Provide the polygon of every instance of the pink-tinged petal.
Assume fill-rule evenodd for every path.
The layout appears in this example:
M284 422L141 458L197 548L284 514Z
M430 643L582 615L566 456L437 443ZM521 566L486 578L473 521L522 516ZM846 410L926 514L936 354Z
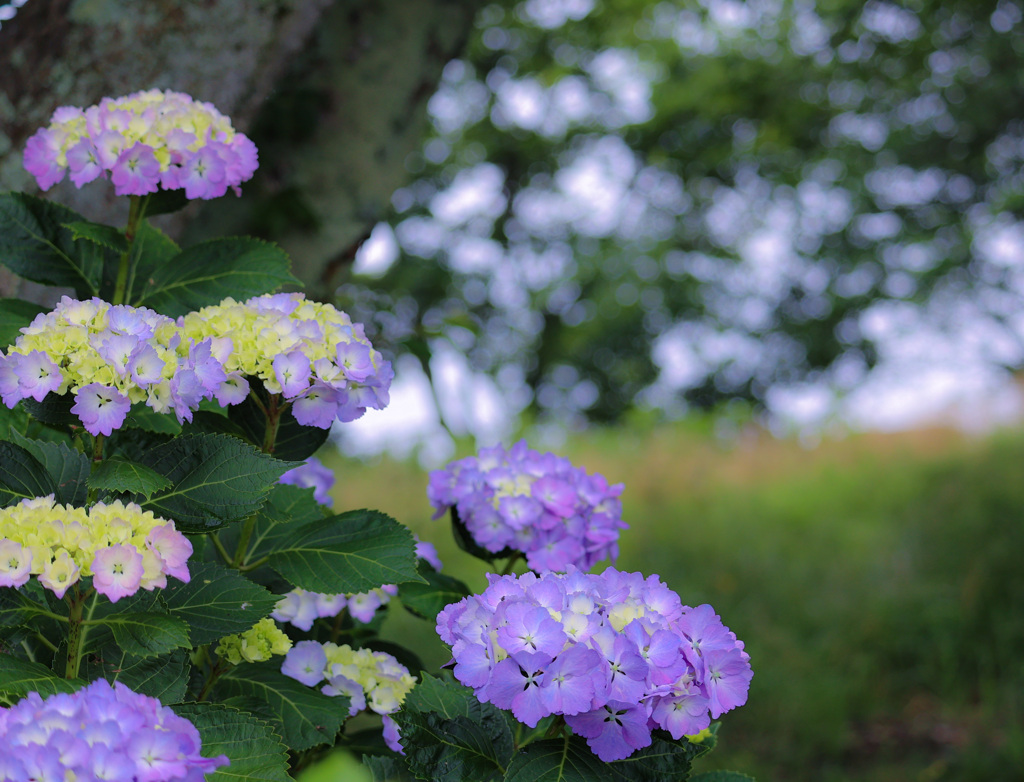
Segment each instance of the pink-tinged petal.
M143 556L135 547L127 544L117 544L96 552L91 565L93 576L93 585L97 592L106 596L113 602L138 592L144 573Z

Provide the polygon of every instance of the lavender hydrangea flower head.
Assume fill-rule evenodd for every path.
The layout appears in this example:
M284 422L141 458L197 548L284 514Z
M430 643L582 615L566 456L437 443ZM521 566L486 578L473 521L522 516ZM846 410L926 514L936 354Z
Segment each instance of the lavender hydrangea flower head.
M177 715L154 698L136 693L118 681L113 684L101 679L72 694L56 694L44 699L35 691L9 708L0 707L0 743L5 747L0 764L0 775L10 780L95 779L145 780L149 782L202 782L206 774L230 763L225 755L209 758L201 756L201 737L192 723Z
M437 617L437 633L453 649L454 677L473 689L480 700L511 711L516 718L531 727L550 714L562 715L570 728L604 761L619 760L652 743L652 730L663 729L677 739L699 733L723 713L745 703L752 673L745 647L723 623L710 606L688 607L656 577L608 569L600 575L585 574L571 567L566 574L488 576L490 584L484 592L447 606Z
M300 641L288 653L282 666L282 673L312 687L322 686L320 691L332 696L343 694L350 696L349 717L366 708L384 718L384 737L391 750L404 754L399 741L397 725L388 717L400 708L405 698L416 684L416 679L392 655L368 649L354 649L347 645L339 645L329 642L321 644L315 641Z
M211 199L225 194L229 188L240 194L239 185L251 178L258 165L258 151L250 139L234 130L229 120L208 103L196 101L186 94L155 89L117 98L106 98L89 108L61 107L56 110L48 126L37 131L25 144L24 166L44 191L62 180L67 172L78 189L92 180L109 176L118 195L147 195L160 189L171 190L183 189L188 199Z
M0 398L11 409L21 400L30 397L40 402L49 393L75 395L73 410L89 433L107 435L122 426L132 403L143 403L159 413L173 412L180 421L190 420L201 401L221 394L229 379L208 340L196 342L181 339L174 321L149 309L109 304L97 298L81 302L64 296L53 311L38 315L4 356L0 352Z
M524 440L506 450L499 446L483 450L476 456L456 461L429 475L428 497L435 510L435 519L451 508L477 545L494 554L508 550L524 552L529 567L536 572L565 572L571 565L584 571L606 558L614 562L618 552L617 540L620 530L628 526L621 519L621 483L610 487L602 475L590 475L563 458L530 450Z
M141 588L149 590L166 587L168 575L186 583L191 579L186 563L193 550L187 538L175 529L174 523L157 517L134 503L96 503L87 510L54 503L54 495L26 500L0 510L0 586L21 587L33 575L59 598L83 577L91 577L94 588L113 602L135 593Z
M210 338L230 340L232 350L224 355L224 367L229 377L258 378L267 392L284 398L299 424L327 429L336 420L347 422L361 417L368 408L382 409L389 403L389 390L393 374L391 364L368 342L361 324L353 324L349 316L330 305L306 300L302 292L262 295L241 303L229 298L218 304L187 315L178 319L183 335L197 342Z

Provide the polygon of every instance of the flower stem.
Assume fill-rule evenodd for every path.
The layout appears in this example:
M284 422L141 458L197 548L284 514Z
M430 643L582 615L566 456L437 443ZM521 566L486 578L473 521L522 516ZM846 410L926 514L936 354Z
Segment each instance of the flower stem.
M124 232L128 247L121 255L115 284L115 288L111 303L115 305L125 303L128 278L131 265L133 244L137 232L145 213L145 201L141 196L129 196L130 202L128 222Z
M520 553L516 552L511 555L508 561L502 571L500 575L507 575L512 573L515 564L520 558Z
M93 438L93 449L92 460L94 463L102 461L103 457L103 447L105 438L102 433L98 433Z
M87 620L83 620L85 605L95 592L91 589L85 594L80 593L77 584L73 588L73 593L68 603L69 605L67 659L65 671L65 679L78 679L80 664L84 649L84 644L86 633L85 625Z

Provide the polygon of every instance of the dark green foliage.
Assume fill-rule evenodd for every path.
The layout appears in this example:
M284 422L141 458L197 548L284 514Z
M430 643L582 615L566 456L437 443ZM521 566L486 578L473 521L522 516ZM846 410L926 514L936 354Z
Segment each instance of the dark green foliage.
M276 290L283 285L299 283L289 272L290 262L287 255L276 245L247 237L233 237L213 240L190 247L157 267L150 277L137 303L172 317L177 317L219 302L229 296L239 301Z
M82 506L86 504L90 474L90 463L85 454L73 450L64 443L30 440L12 430L10 434L12 442L26 451L40 463L53 482L56 503L65 505Z
M252 698L267 703L275 716L275 727L289 747L296 750L304 750L325 743L332 743L347 715L348 707L348 696L328 696L280 673L280 662L273 660L265 663L247 663L231 667L217 682L216 689L219 699Z
M172 488L156 493L144 506L160 516L175 520L179 530L192 531L214 529L230 521L240 520L261 507L271 487L282 474L297 465L276 460L257 451L253 447L226 435L205 434L201 435L184 435L148 451L138 459L143 465L171 480Z
M433 621L439 612L448 604L457 602L471 593L468 586L458 579L437 571L423 560L418 560L417 571L423 582L406 582L399 586L399 597L406 608L422 618Z
M413 537L408 529L379 511L357 510L310 522L291 530L289 536L279 538L269 553L269 566L291 583L306 590L331 594L367 591L383 584L422 580L416 571Z
M112 251L87 239L75 240L70 224L83 222L81 216L69 209L53 202L19 193L2 193L0 197L0 261L18 275L34 282L73 288L78 298L88 298L98 293L104 260Z
M88 477L89 486L95 489L141 495L147 500L156 492L169 488L172 484L170 479L143 465L115 457L107 459L95 465Z
M163 654L141 657L132 655L115 644L110 644L83 657L80 675L83 679L91 681L101 677L111 682L119 681L136 692L157 698L165 705L179 703L185 695L189 674L188 654L185 650L179 649Z
M196 645L211 643L226 635L243 632L271 612L278 599L263 587L253 583L242 574L213 563L190 564L190 582L185 584L172 580L160 595L172 615L184 621L189 625L191 642Z
M12 704L31 692L37 692L44 697L58 692L71 693L82 687L85 682L78 680L73 681L60 677L45 666L15 657L9 654L0 654L0 702Z
M45 496L56 491L54 480L39 461L32 456L27 450L9 442L0 442L0 506L8 506L26 499Z
M271 452L276 458L295 461L304 460L315 453L327 440L331 430L300 425L289 410L280 415L278 427ZM241 404L231 406L228 410L228 418L250 442L261 448L264 442L267 420L264 411L269 403L269 397L261 383L253 383L250 391L259 396L263 409L248 396Z
M289 782L292 778L288 775L286 749L274 727L244 711L218 704L204 703L187 703L174 706L175 712L192 722L200 732L204 757L211 757L223 754L230 758L231 763L206 776L207 782L247 782L251 780L267 782Z

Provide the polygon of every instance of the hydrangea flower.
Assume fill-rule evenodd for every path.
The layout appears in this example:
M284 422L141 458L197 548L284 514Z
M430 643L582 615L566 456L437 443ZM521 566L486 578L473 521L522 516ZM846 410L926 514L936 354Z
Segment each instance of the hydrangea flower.
M361 324L353 324L349 316L330 305L306 300L303 293L265 294L242 303L229 298L216 305L186 315L178 320L183 336L198 342L211 338L230 341L231 349L223 354L224 369L230 376L258 378L268 393L281 396L291 407L292 414L300 424L327 429L336 420L347 422L361 417L368 408L382 409L389 403L389 390L393 374L391 364L368 342Z
M398 740L398 728L389 715L397 711L417 681L392 655L367 649L353 649L349 646L300 640L288 653L282 666L282 673L314 688L324 682L321 691L328 695L346 694L351 697L349 717L366 708L382 716L384 723L384 737L389 747L396 752L403 752Z
M251 628L243 633L226 636L221 639L216 650L216 654L230 663L236 665L242 662L260 662L268 660L273 656L286 654L292 646L291 640L277 626L271 618L263 618Z
M447 606L437 617L437 633L453 649L454 677L473 689L480 700L511 711L517 719L534 728L546 715L563 715L568 726L605 762L621 759L652 743L651 731L660 727L677 739L702 732L719 715L745 703L752 673L743 643L723 624L710 605L689 608L658 578L610 569L596 576L572 568L565 574L490 576L487 590Z
M588 474L565 459L550 453L541 454L529 449L524 440L506 450L500 446L481 450L479 455L452 462L443 469L432 472L429 479L428 496L437 518L452 508L477 545L495 554L508 550L523 552L530 568L535 572L566 571L571 565L585 571L606 557L614 562L617 556L619 530L628 527L621 519L621 483L610 487L603 476Z
M134 503L98 503L87 509L56 504L53 495L27 500L0 510L0 586L20 587L33 575L60 599L68 589L82 578L91 577L94 589L114 602L142 589L166 588L168 575L187 583L190 577L186 562L192 553L192 545L184 535L176 530L174 523L155 516Z
M334 473L319 460L315 457L310 457L304 464L290 470L281 475L279 483L314 489L314 498L318 503L329 506L333 503L330 493L335 481Z
M224 195L229 188L240 194L239 184L251 178L258 165L258 151L250 139L234 130L229 120L208 103L196 101L187 94L153 89L118 98L105 98L89 108L63 107L56 109L48 126L37 131L26 143L23 160L25 167L44 191L62 180L67 172L78 189L95 179L110 176L117 195L147 195L161 188L168 190L184 189L187 199L210 199Z
M10 408L29 396L39 402L49 393L64 394L69 392L75 396L74 412L89 433L108 435L123 424L132 403L144 403L159 413L174 412L179 421L190 420L202 400L220 396L231 381L213 350L212 339L195 342L182 339L174 321L149 309L109 304L97 298L81 301L64 296L53 311L38 315L4 356L0 352L0 398Z
M201 756L201 737L193 724L163 705L155 698L136 693L118 681L113 684L101 679L72 694L54 694L44 699L34 691L9 708L0 707L0 743L5 748L0 763L0 778L7 780L136 780L150 782L202 782L206 774L230 763L225 755L209 758Z

